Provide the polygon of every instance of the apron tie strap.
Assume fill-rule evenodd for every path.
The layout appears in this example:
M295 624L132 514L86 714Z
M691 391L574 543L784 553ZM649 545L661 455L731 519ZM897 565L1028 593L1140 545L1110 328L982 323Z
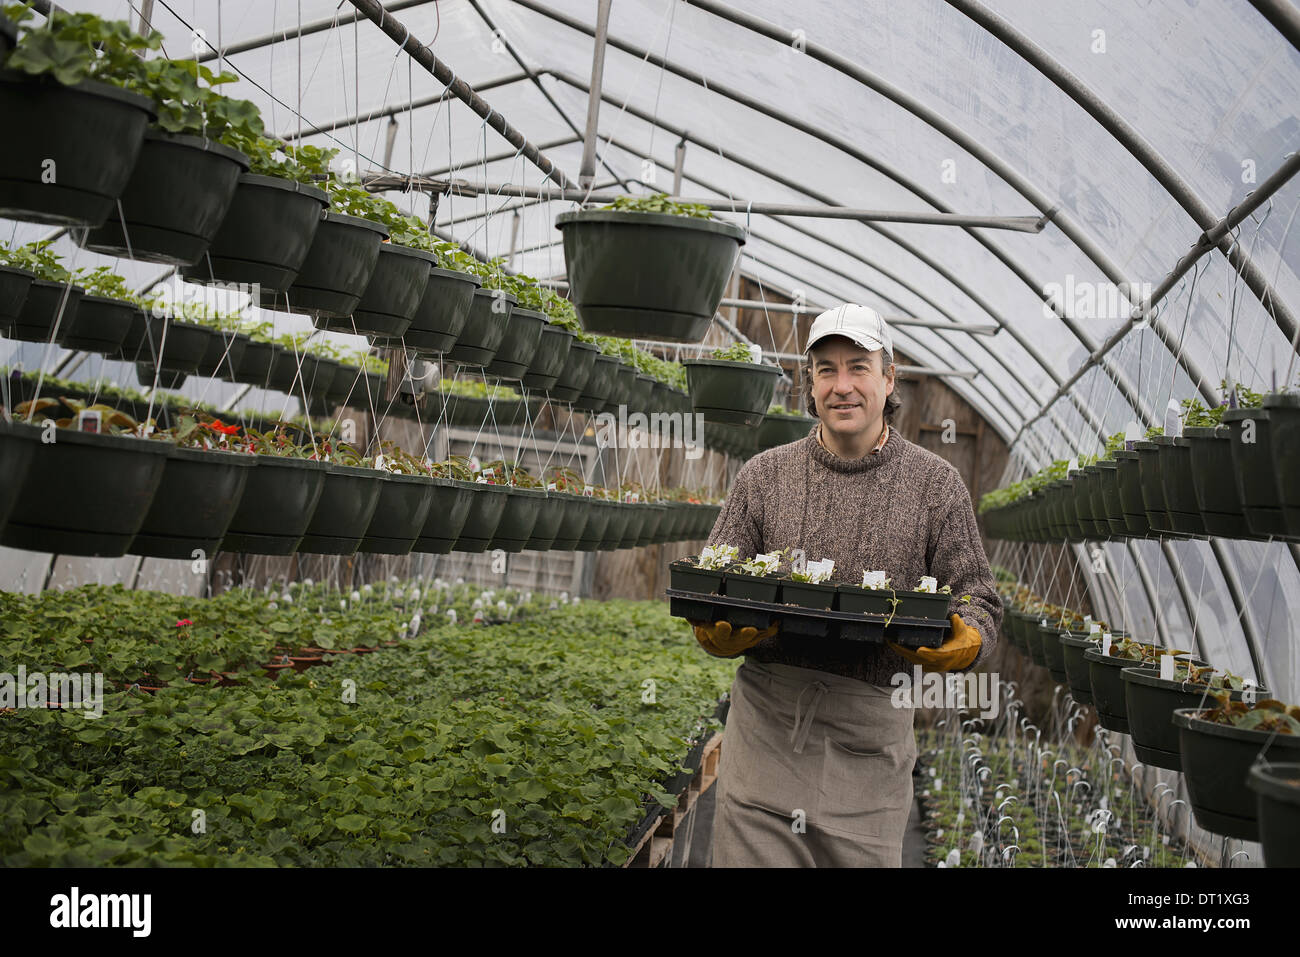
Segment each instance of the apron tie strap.
M802 753L812 726L820 701L830 690L829 686L821 681L814 681L804 686L796 702L794 726L789 739L794 745L794 753ZM813 699L806 715L801 716L801 708L803 697L810 687L815 689Z

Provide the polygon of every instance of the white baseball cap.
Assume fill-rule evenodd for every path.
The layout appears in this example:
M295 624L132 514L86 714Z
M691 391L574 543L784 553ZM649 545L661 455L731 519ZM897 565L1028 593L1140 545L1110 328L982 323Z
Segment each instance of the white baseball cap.
M804 355L820 340L828 336L837 335L845 336L863 348L872 351L883 349L893 355L892 338L883 317L874 308L852 303L845 303L820 314L812 323Z

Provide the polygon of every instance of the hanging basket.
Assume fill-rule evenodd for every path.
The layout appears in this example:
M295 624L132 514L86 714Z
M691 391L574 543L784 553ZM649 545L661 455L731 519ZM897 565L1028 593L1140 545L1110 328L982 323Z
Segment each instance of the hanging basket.
M491 362L485 366L485 373L510 379L519 379L527 370L538 348L546 322L544 313L516 307L510 311L503 338Z
M323 462L259 454L257 466L250 475L241 501L221 546L221 550L254 554L287 555L295 552L311 523L324 487L327 466Z
M123 556L143 523L161 480L171 446L164 442L63 429L57 429L52 443L42 443L34 452L0 543L7 547L69 555L115 557Z
M452 551L466 524L479 485L452 479L434 478L433 482L432 501L424 524L413 547L413 551L423 553L446 554Z
M599 547L614 515L615 503L592 497L585 497L588 504L588 518L580 533L574 548L580 551L593 551Z
M290 288L307 256L328 201L327 194L317 187L273 176L245 173L238 177L229 206L205 253L195 263L182 267L182 275L186 281L203 284L218 283L257 285L265 292L282 293Z
M1062 637L1060 640L1070 693L1079 703L1091 705L1093 701L1089 661L1085 657L1085 653L1089 650L1097 647L1096 643L1084 638Z
M565 517L568 496L558 494L547 494L538 515L537 521L523 547L528 550L536 550L541 551L550 550L560 530L561 525Z
M526 547L547 500L544 490L507 486L507 502L500 521L488 546L488 550L502 549L507 552L520 552Z
M406 349L419 356L432 357L453 348L468 319L475 291L481 286L481 280L476 276L434 266L430 269L428 283L401 341L380 337L372 338L372 345L399 348L404 342Z
M575 339L575 334L570 330L548 322L543 328L538 345L531 358L527 369L520 378L526 388L545 392L552 390L556 386L567 362Z
M1213 692L1193 684L1161 679L1157 668L1132 666L1121 670L1131 737L1135 753L1142 762L1172 771L1183 771L1178 729L1172 722L1173 712L1179 709L1199 709L1214 705ZM1257 688L1255 694L1261 698L1271 697L1267 688ZM1231 691L1232 700L1242 700L1242 691Z
M628 520L621 536L611 547L619 550L635 547L648 518L644 506L639 503L630 503L624 502L621 507L628 513Z
M392 473L381 487L379 504L359 548L361 552L397 555L405 555L411 551L426 522L433 499L433 480L427 476Z
M807 437L813 427L817 424L817 420L810 416L793 416L764 413L757 437L757 447L760 451L798 441Z
M633 512L631 508L616 501L610 501L610 520L598 545L597 550L607 551L617 549L627 530L629 522L633 520Z
M1190 447L1186 441L1177 437L1157 436L1153 440L1159 448L1160 476L1167 512L1174 531L1187 536L1206 537L1207 531L1197 501L1192 472Z
M74 314L63 324L58 343L67 349L106 354L118 353L132 324L133 318L140 310L135 304L122 300L86 294L80 301Z
M1127 533L1132 537L1147 537L1153 534L1144 506L1138 452L1130 450L1118 450L1113 453L1117 466L1118 484L1121 509Z
M37 342L49 342L56 334L61 337L64 329L74 321L76 313L85 294L83 287L67 283L36 279L31 284L27 295L12 324L9 337L20 341Z
M586 332L629 338L692 342L699 342L707 332L731 276L746 233L737 226L715 220L658 213L594 209L565 212L555 222L563 237L571 297Z
M332 331L398 339L405 333L420 304L428 285L430 270L438 260L433 253L388 242L381 244L377 260L359 301L348 316L319 315L314 321L317 328Z
M8 337L26 299L35 278L34 273L21 268L0 265L0 333Z
M1282 763L1255 763L1250 770L1246 785L1256 793L1259 839L1263 848L1265 867L1300 868L1300 763L1290 761Z
M1219 427L1186 427L1177 442L1189 450L1195 496L1207 533L1211 535L1232 538L1252 538L1242 506L1232 455L1230 429L1224 425Z
M591 505L592 499L583 496L561 493L554 498L560 504L561 519L552 540L547 548L554 551L573 551L577 546L582 536L593 510ZM537 547L532 544L530 539L530 548Z
M39 425L32 425L0 419L0 531L3 530L16 502L34 453L41 447L40 441L43 430Z
M388 234L386 226L367 219L326 211L320 221L308 252L291 286L284 292L261 289L261 305L265 308L309 315L315 318L349 317L360 302L378 262L381 247ZM351 321L340 331L352 332Z
M1300 527L1293 529L1288 525L1278 494L1270 408L1248 409L1225 409L1222 423L1228 428L1239 495L1249 531L1256 537L1292 538L1300 534Z
M380 495L388 474L371 468L347 466L330 463L325 467L325 478L320 498L298 549L301 553L335 555L354 555L360 545L380 503Z
M482 552L486 550L500 524L509 499L507 486L484 483L474 483L474 492L465 524L457 540L454 550L464 552Z
M635 368L619 360L615 372L610 390L601 411L609 412L617 416L619 406L623 404L630 412L632 408L629 401L635 382L636 372Z
M234 382L251 338L248 334L217 330L213 330L215 334L210 337L207 347L198 365L197 374L207 377L223 379Z
M125 190L140 153L146 130L155 115L148 98L110 85L88 80L67 87L48 77L33 77L18 71L0 70L0 113L10 134L0 155L0 217L61 226L98 226L105 222Z
M767 364L711 359L695 359L682 362L686 368L693 411L701 413L706 421L751 427L760 425L772 401L776 383L782 374L780 368Z
M550 391L553 400L572 403L579 398L594 369L596 359L601 353L596 345L575 339L571 346L564 365Z
M248 454L172 447L159 485L143 524L127 550L130 554L159 558L197 560L210 560L219 548L242 497L249 476L257 463L256 457Z
M576 409L597 413L604 410L605 404L614 387L620 363L618 358L601 353L597 355L594 365L580 396L572 402Z
M666 518L667 510L665 505L658 503L642 502L639 507L646 513L646 519L641 528L633 547L647 547L655 541Z
M1196 822L1203 828L1214 833L1243 840L1259 841L1257 800L1246 784L1250 770L1265 747L1269 761L1300 760L1300 737L1276 734L1222 725L1201 719L1199 709L1175 709L1172 719L1178 730L1184 777Z
M515 297L500 290L478 289L474 292L468 317L455 346L447 351L446 359L469 365L486 366L491 363L502 343L511 313L517 301Z
M1300 461L1300 396L1292 392L1266 395L1262 403L1268 411L1274 464L1273 474L1278 503L1283 513L1283 523L1292 535L1300 530Z
M120 199L101 226L73 230L71 234L80 247L105 255L173 265L187 265L197 262L213 240L231 204L239 177L249 169L249 158L239 151L205 137L168 133L152 128L146 132L138 160Z

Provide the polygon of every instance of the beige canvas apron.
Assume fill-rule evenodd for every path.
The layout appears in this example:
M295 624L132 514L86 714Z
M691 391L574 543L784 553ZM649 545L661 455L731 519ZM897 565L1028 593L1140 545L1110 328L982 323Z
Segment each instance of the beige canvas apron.
M820 671L747 659L736 673L720 763L713 843L713 866L819 866L898 867L913 794L911 774L916 755L912 708L893 708L891 690Z

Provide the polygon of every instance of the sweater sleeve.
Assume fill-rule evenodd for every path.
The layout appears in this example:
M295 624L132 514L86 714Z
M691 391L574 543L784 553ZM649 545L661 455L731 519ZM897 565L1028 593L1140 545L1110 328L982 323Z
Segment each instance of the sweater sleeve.
M739 560L749 559L762 552L764 541L762 530L763 510L762 496L758 494L757 467L752 459L742 467L726 497L723 507L708 538L708 545L726 544L737 547Z
M968 490L955 470L938 483L937 495L938 503L931 509L927 558L929 574L941 584L950 584L952 592L949 614L958 614L965 623L979 630L982 644L977 658L966 671L974 670L991 655L997 643L1003 609L979 534ZM960 600L966 595L970 596L969 604Z

